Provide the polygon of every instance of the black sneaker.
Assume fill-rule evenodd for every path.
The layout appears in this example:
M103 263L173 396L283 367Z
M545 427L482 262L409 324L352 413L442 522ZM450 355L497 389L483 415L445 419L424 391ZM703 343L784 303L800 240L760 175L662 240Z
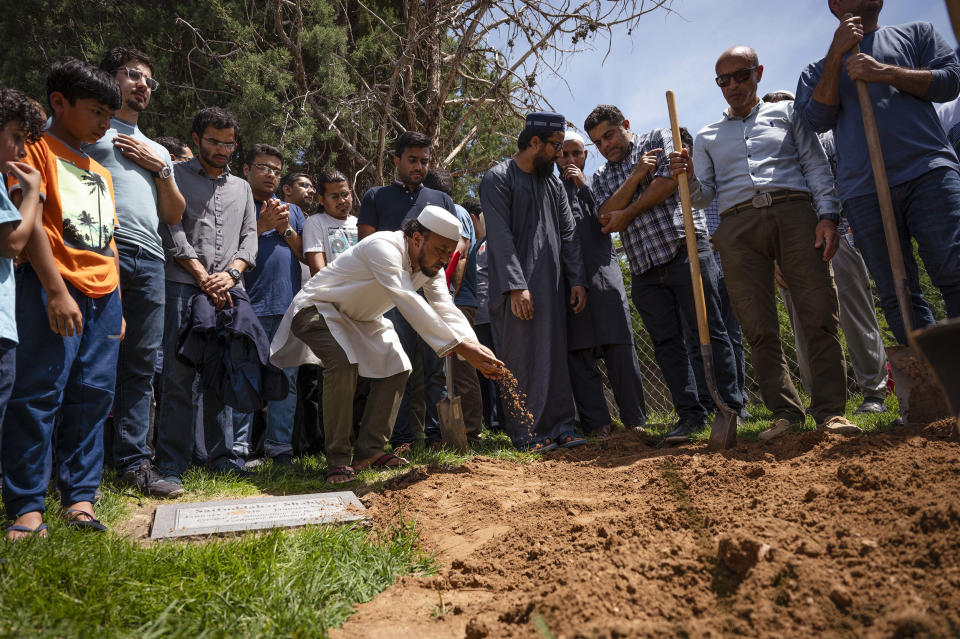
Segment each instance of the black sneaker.
M149 460L143 459L137 469L127 471L120 478L124 483L137 488L145 494L156 497L171 499L184 495L184 490L182 486L164 479L153 467Z
M286 453L282 453L271 458L275 466L291 466L293 461L292 455Z
M665 436L664 443L675 444L685 442L690 439L691 434L703 428L704 422L696 422L689 420L679 420L674 429Z

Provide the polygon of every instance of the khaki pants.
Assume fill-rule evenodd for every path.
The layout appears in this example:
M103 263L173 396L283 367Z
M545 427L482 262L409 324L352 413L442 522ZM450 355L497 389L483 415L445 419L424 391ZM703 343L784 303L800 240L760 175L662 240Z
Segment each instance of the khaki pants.
M333 337L323 317L314 306L308 306L295 315L291 324L292 333L305 343L321 359L323 366L322 412L324 425L325 449L329 467L351 465L351 439L353 420L353 405L358 373L358 365L350 363L342 348ZM398 411L408 372L404 371L390 377L370 380L370 389L355 446L356 458L365 460L382 452L389 439Z
M823 261L822 250L814 248L817 217L809 201L790 201L760 209L750 208L723 217L712 239L721 257L731 302L750 346L752 360L759 382L761 397L775 419L804 420L804 409L796 389L791 380L781 346L774 283L774 260L780 265L796 306L799 322L807 339L807 357L812 372L811 411L818 424L829 417L844 414L846 401L846 369L838 332L838 299L829 263Z

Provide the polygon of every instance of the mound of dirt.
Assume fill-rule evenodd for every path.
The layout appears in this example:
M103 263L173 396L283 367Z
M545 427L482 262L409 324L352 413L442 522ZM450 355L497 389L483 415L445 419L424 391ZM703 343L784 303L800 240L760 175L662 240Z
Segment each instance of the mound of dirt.
M443 565L435 577L406 577L359 609L332 637L398 638L602 637L839 636L958 636L960 623L960 447L947 439L951 424L943 423L848 439L816 432L789 435L765 444L742 444L730 451L709 454L703 446L653 450L631 433L622 433L604 443L546 455L543 461L522 465L479 458L453 470L419 469L364 498L378 528L402 518L420 523L424 549L439 553Z

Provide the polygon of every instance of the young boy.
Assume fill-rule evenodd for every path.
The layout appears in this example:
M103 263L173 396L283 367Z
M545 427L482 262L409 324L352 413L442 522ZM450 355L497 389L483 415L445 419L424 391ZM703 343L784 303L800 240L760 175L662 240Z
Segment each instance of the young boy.
M303 251L312 276L347 249L358 242L357 218L349 214L352 208L352 194L345 176L338 171L328 171L321 174L318 181L320 196L321 213L307 217L303 232Z
M40 106L20 91L0 86L0 173L5 174L0 193L0 429L15 377L15 350L17 343L17 333L15 319L15 289L13 261L26 245L40 210L40 175L37 170L21 162L25 155L25 141L35 142L40 139L45 118ZM23 195L19 209L9 200L5 177L6 172L14 175L23 186Z
M40 172L40 192L44 199L40 223L35 224L25 252L27 262L18 267L16 316L19 339L15 385L7 408L2 449L4 476L2 495L7 514L16 520L7 538L42 535L46 492L51 470L46 463L51 451L66 524L79 529L102 531L106 528L94 517L92 501L101 479L103 459L102 429L113 399L118 351L123 332L116 247L113 238L116 222L111 176L108 171L79 150L82 144L98 140L110 126L110 117L121 105L121 93L115 78L91 65L73 58L52 64L47 80L47 99L53 118L41 140L26 147L26 162ZM26 185L12 179L11 196L15 203L28 197Z

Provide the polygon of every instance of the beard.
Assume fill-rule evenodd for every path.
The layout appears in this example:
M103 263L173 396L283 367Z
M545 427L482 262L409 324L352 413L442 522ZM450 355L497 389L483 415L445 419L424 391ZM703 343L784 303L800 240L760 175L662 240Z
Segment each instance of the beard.
M555 166L554 160L548 160L541 163L538 161L534 166L536 175L541 178L546 178L553 174Z
M422 248L418 257L419 269L426 275L432 278L438 274L441 267L434 267L425 263L426 257L426 251Z
M145 103L138 102L138 101L132 98L126 101L126 106L134 112L141 113L146 110L147 106Z

